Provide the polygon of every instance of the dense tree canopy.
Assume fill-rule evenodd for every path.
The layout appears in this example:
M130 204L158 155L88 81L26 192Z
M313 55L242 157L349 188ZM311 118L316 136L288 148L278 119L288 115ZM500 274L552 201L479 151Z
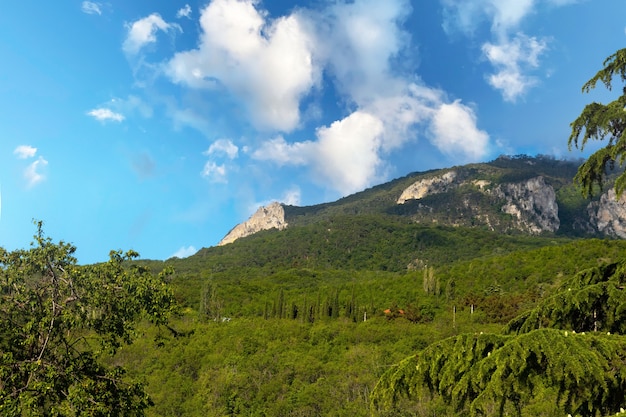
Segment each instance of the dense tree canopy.
M172 293L163 280L167 271L157 277L140 267L125 264L139 255L133 251L124 253L112 251L108 262L84 267L78 266L74 257L75 247L64 242L54 243L44 236L40 222L35 241L30 249L10 252L0 248L0 415L9 416L48 415L53 416L123 416L141 415L151 403L141 384L127 379L123 368L107 366L103 359L116 351L119 347L132 341L137 320L144 317L157 324L164 324L174 307Z
M405 360L383 375L372 397L374 407L386 409L395 407L404 393L418 403L429 403L428 412L435 411L449 415L457 413L473 415L517 415L526 416L577 415L600 416L619 411L624 406L626 387L626 338L623 334L624 313L626 306L623 285L626 275L624 261L584 270L564 282L558 291L538 304L535 308L511 321L504 334L464 334L435 343L416 355Z
M587 144L589 140L607 140L606 146L593 153L580 167L576 179L583 187L584 194L591 195L595 186L603 186L607 170L622 166L626 160L626 87L624 87L622 95L608 104L603 104L595 102L586 105L582 112L575 121L571 123L572 130L569 140L569 147L573 145L582 150ZM588 92L596 87L597 83L601 82L611 91L614 77L618 77L622 82L626 82L626 48L618 51L606 59L601 70L582 87L583 92ZM621 174L616 181L615 187L618 194L622 193L626 187L626 174Z

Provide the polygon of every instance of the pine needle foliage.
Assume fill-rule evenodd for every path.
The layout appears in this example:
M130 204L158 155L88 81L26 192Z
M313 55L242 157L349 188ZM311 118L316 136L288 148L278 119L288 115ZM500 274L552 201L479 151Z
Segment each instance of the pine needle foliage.
M581 165L575 178L583 187L583 195L591 196L596 186L602 187L608 170L623 166L626 159L626 86L622 95L615 100L607 104L603 104L595 102L586 105L580 115L570 125L572 129L568 143L571 150L572 145L582 150L590 140L607 140L606 146L596 151ZM582 91L587 92L595 88L598 82L602 82L607 89L611 90L614 77L618 77L622 82L626 82L626 49L621 49L606 59L603 64L603 68L583 86ZM618 196L626 189L626 173L622 173L616 181L615 186Z
M372 410L392 410L404 396L423 404L431 404L428 413L444 411L445 415L460 415L483 416L489 415L542 416L563 415L600 416L618 412L626 401L626 335L626 296L624 292L626 277L626 260L584 270L565 282L559 290L532 310L511 321L503 334L464 334L435 343L416 355L407 358L382 376L372 395Z
M506 333L524 333L544 327L551 327L579 332L588 332L597 331L626 334L626 261L622 261L588 269L583 271L563 283L559 291L539 304L531 310L512 320L507 326Z
M382 376L372 395L372 409L378 412L392 408L403 396L408 396L416 402L441 408L441 404L445 404L445 415L490 416L494 415L539 416L565 415L598 416L617 412L624 403L626 372L624 365L626 358L626 338L618 335L596 334L580 334L554 329L541 329L520 335L473 334L456 336L431 345L415 356L407 358Z

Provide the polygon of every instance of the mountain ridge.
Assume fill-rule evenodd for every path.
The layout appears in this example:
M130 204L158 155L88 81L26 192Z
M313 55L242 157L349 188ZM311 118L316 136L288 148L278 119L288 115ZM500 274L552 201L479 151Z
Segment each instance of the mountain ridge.
M626 199L617 200L610 189L590 200L585 200L573 180L581 160L560 160L545 156L501 156L492 161L412 173L334 201L310 206L292 206L275 202L258 210L251 218L233 228L219 245L229 243L265 230L295 227L330 219L339 215L376 215L402 217L415 223L454 226L477 227L503 233L550 234L573 237L626 237Z

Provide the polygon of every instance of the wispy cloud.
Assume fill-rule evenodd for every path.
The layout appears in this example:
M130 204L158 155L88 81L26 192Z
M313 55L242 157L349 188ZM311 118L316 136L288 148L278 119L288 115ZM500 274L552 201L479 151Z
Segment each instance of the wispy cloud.
M204 166L201 175L203 177L214 183L227 183L227 174L225 165L219 165L213 161L207 161Z
M108 108L96 108L86 113L90 116L101 122L105 122L110 121L120 122L124 120L125 116L120 113L117 113Z
M142 18L127 25L128 33L123 45L123 51L130 55L135 55L146 45L156 42L156 33L159 31L167 32L174 29L182 30L179 25L168 23L157 13L154 13L144 18Z
M232 160L236 159L238 157L239 149L230 139L218 139L211 144L207 150L203 152L203 155L208 156L209 160L205 164L201 174L201 176L215 183L227 183L227 172L233 168Z
M527 75L528 71L539 67L539 57L547 48L547 43L545 39L538 39L534 37L528 37L521 33L510 39L502 41L498 44L485 43L482 48L483 53L497 71L487 76L488 83L493 87L501 91L505 101L513 102L530 88L537 83L537 78Z
M280 200L283 204L295 206L297 206L301 204L301 191L299 187L293 187L286 191L283 196Z
M231 160L236 158L238 154L239 149L231 140L227 139L219 139L211 144L207 151L204 152L205 155L211 155L220 154L225 155Z
M179 19L183 17L190 18L190 16L192 12L192 10L189 4L185 4L185 6L178 10L176 16Z
M24 177L27 182L27 186L30 188L36 185L46 179L45 175L41 172L48 164L47 160L40 156L37 160L28 165L24 172Z
M181 258L186 258L193 255L197 253L197 249L193 246L189 246L187 247L183 246L174 253L171 257Z
M13 153L20 159L25 159L34 157L38 149L29 145L20 145L15 149Z
M89 1L83 1L81 5L81 9L83 13L90 14L95 14L100 15L102 14L101 3Z
M47 177L41 172L48 165L48 161L39 155L38 159L29 164L23 171L23 175L26 180L28 189L43 181ZM13 152L18 159L27 159L34 158L37 152L37 148L27 145L19 145Z
M458 0L441 0L444 7L444 27L449 33L459 31L469 36L485 21L489 22L491 28L492 40L484 43L481 48L483 55L494 67L495 72L486 75L487 82L494 88L500 91L505 101L514 102L539 82L538 78L531 73L540 67L539 57L548 50L549 39L526 35L518 29L522 21L535 12L542 3L554 7L558 7L577 2L574 0L519 0L515 1L505 0L478 0L474 1Z

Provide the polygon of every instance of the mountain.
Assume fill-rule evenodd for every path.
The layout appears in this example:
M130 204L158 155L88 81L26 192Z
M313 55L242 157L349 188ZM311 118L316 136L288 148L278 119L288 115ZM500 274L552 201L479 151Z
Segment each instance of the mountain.
M400 219L418 224L476 228L510 234L551 235L572 237L593 236L626 237L626 198L617 199L613 190L609 189L593 200L585 200L573 180L580 161L557 160L546 156L531 157L521 156L502 156L491 162L414 173L330 203L301 207L273 203L266 207L262 207L248 220L232 229L219 244L224 245L265 230L295 228L345 215L354 216L366 215Z

